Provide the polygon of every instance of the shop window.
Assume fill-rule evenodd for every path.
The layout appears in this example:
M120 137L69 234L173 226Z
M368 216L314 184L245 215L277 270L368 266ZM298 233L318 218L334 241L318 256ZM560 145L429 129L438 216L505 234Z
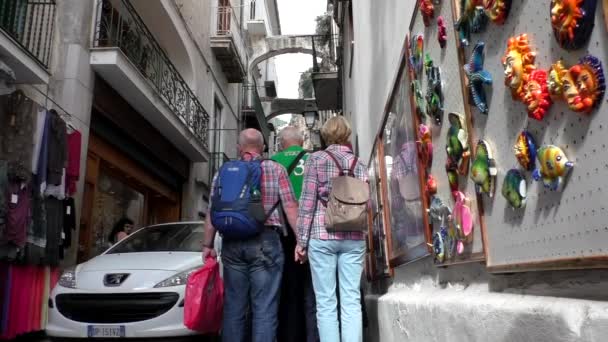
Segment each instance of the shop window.
M421 191L421 187L415 129L416 124L411 114L410 99L407 77L401 74L393 95L389 113L387 115L383 130L380 145L383 152L383 176L386 181L386 199L388 208L387 221L387 234L390 265L392 267L426 256L429 252L426 241L423 199Z
M385 233L385 211L382 193L382 180L378 155L378 148L376 148L372 156L368 169L371 199L370 203L369 216L368 252L368 268L367 272L368 276L371 280L385 277L390 275L390 269L388 264L387 241Z

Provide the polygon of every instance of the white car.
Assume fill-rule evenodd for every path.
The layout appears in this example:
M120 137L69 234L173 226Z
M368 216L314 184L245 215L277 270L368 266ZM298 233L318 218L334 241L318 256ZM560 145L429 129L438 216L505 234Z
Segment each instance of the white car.
M49 317L46 333L52 338L136 338L145 339L187 336L197 334L183 325L185 286L189 274L202 266L201 245L204 224L200 222L184 222L150 226L139 230L113 246L104 253L63 273L57 286L52 292L49 304Z

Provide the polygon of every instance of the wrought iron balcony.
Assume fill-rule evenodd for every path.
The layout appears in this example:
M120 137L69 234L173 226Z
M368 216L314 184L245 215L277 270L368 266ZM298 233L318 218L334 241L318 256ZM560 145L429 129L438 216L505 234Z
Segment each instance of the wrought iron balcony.
M51 56L51 47L53 39L53 33L55 18L55 0L0 0L0 29L13 39L32 58L47 70Z
M148 82L174 114L189 128L203 146L208 150L208 131L209 115L169 58L154 37L134 8L129 0L100 0L94 42L94 48L106 48L110 47L119 48L122 52Z
M246 76L247 54L243 37L242 27L236 15L233 7L220 5L217 9L216 24L216 29L215 33L211 38L211 47L216 57L220 63L225 74L230 83L241 83Z

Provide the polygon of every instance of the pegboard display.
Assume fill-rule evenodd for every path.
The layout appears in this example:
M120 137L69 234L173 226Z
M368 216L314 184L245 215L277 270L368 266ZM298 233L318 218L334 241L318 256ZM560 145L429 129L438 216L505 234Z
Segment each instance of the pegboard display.
M446 164L447 160L446 147L447 137L450 126L447 115L451 112L460 113L468 121L468 116L465 106L465 97L469 94L463 94L461 75L462 66L459 65L458 51L456 46L457 38L452 18L452 1L445 0L443 1L434 1L434 18L430 20L430 26L425 26L421 10L417 8L411 26L410 35L415 36L419 34L424 34L424 49L423 58L427 54L433 62L433 65L439 67L443 94L443 112L440 125L436 124L434 116L428 115L422 118L423 123L430 127L432 132L433 156L431 172L437 183L437 196L448 208L453 208L455 203L446 172ZM468 174L458 176L459 190L467 196L473 217L473 231L464 244L464 251L455 254L437 265L446 265L483 260L484 254L480 214L474 185ZM441 16L444 20L447 36L446 47L442 48L438 39L438 30L437 19ZM417 77L420 82L423 96L426 95L429 79L424 71ZM432 230L433 234L438 232L442 224L441 220L431 218ZM471 137L468 142L471 150L473 141ZM449 223L447 219L444 223L447 227Z
M497 170L496 192L493 198L482 196L485 222L484 234L487 266L497 272L535 269L606 266L605 259L608 255L608 183L608 109L606 95L598 108L588 115L571 111L564 100L555 101L542 121L529 119L525 105L513 99L510 88L505 85L504 70L501 59L507 49L507 39L526 33L536 54L535 68L549 70L552 64L561 59L567 67L575 65L582 56L589 54L599 58L605 68L608 54L608 37L604 24L602 3L598 1L593 32L587 45L577 51L568 51L560 47L552 32L549 1L534 1L514 0L505 23L501 27L490 22L484 32L471 35L470 44L465 50L465 58L469 57L473 47L479 40L485 42L485 68L493 76L493 84L485 88L489 107L488 115L481 114L478 109L471 107L474 139L484 139L493 147ZM562 191L552 191L532 179L531 171L524 171L515 158L513 148L519 133L525 128L532 134L538 146L553 145L560 147L574 166L565 180ZM513 210L501 194L501 188L508 170L513 168L521 170L526 179L527 189L526 207ZM452 25L448 25L448 49L441 51L431 39L429 51L433 59L448 64L441 68L448 100L454 96L448 95L453 91L457 94L457 73L449 69L462 68L450 64L454 58ZM434 174L441 175L442 153L438 152L433 166ZM461 110L462 102L451 103L446 103L446 110ZM444 126L441 135L435 138L436 149L443 147ZM448 2L443 1L442 16L452 18L446 9ZM422 20L413 31L422 30ZM467 192L473 194L472 186L468 183ZM435 28L425 31L433 37ZM453 5L459 1L448 1ZM440 185L440 192L446 187Z

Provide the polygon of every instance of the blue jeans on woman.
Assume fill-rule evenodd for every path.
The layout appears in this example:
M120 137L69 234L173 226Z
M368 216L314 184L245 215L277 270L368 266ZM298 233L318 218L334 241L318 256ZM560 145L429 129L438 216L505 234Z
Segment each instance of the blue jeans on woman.
M222 259L224 270L224 283L225 287L222 338L222 342L244 342L250 340L254 342L275 342L278 323L277 315L279 303L281 279L284 262L284 257L279 235L275 230L267 229L257 237L246 240L224 240L222 248Z
M317 304L317 320L321 342L361 342L363 333L360 294L360 284L363 267L365 248L365 240L326 240L310 239L308 252ZM337 278L339 283L340 307L340 325L338 321L336 286Z

